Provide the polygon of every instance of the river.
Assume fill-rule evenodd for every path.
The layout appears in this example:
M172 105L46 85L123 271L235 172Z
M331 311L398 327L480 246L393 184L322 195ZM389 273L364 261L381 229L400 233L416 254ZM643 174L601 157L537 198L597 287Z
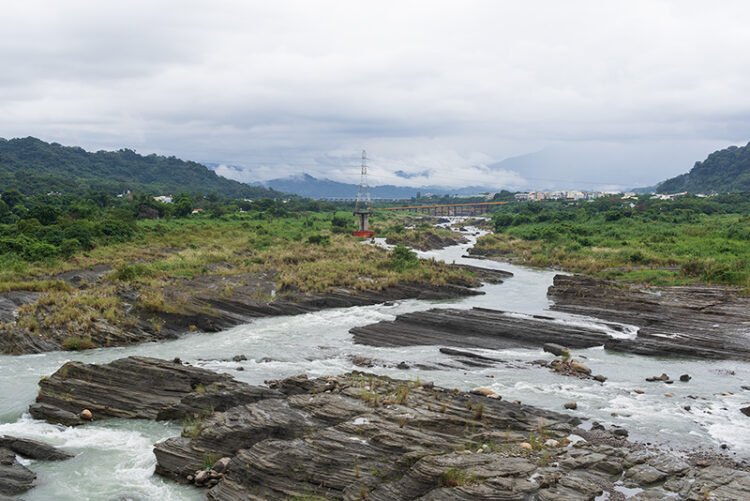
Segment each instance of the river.
M397 314L439 307L469 308L479 306L523 314L543 314L565 321L596 327L613 335L622 335L589 318L550 311L546 292L556 272L463 257L475 239L470 234L470 243L419 254L423 257L510 271L515 275L502 284L482 286L483 295L444 301L404 300L390 306L382 305L333 309L303 315L266 318L214 334L192 333L173 341L77 352L58 352L21 356L0 356L0 433L45 441L76 455L75 459L54 463L23 461L38 474L38 486L21 496L27 500L181 500L204 499L205 492L154 477L153 443L180 433L180 423L159 423L123 420L105 420L79 428L67 428L33 420L24 412L36 395L38 379L57 370L65 361L104 362L131 355L181 359L206 368L230 373L239 380L254 384L302 373L312 376L339 374L356 369L350 358L355 355L374 359L379 365L367 370L400 378L434 382L438 385L465 390L478 386L490 386L507 400L520 400L525 403L627 428L630 438L682 451L698 447L712 449L728 443L728 454L750 459L750 419L738 411L750 401L750 393L740 387L750 383L750 364L741 362L665 359L610 353L598 348L574 351L575 358L586 357L585 363L595 372L609 378L605 384L558 375L545 368L532 366L523 362L553 358L539 349L519 349L484 352L491 356L519 363L482 369L463 367L439 351L439 347L379 348L353 345L350 328L395 318ZM665 372L674 378L687 372L694 378L688 383L646 383L644 378ZM410 366L444 363L455 367L438 370L397 369L401 361ZM577 401L577 411L563 411L564 402ZM248 360L234 363L231 358L243 353ZM634 335L636 331L630 327L624 335Z

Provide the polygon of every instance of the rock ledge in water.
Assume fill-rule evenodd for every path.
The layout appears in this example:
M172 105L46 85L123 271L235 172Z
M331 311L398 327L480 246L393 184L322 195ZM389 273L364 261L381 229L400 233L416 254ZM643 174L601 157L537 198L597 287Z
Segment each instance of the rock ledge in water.
M86 408L99 419L108 417L154 419L162 420L182 419L214 410L222 411L235 406L268 398L279 398L283 395L275 391L238 382L228 375L159 359L143 357L130 357L100 365L68 362L51 376L40 381L40 389L35 403L28 409L33 418L69 425L81 424L79 413Z

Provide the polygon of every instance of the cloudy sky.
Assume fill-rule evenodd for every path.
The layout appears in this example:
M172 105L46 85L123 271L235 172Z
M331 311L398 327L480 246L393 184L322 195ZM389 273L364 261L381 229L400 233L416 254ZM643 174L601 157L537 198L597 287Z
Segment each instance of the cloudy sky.
M644 186L685 171L710 152L730 144L746 144L750 138L750 29L750 1L468 1L248 1L130 0L126 2L29 0L4 3L0 26L0 138L32 136L93 150L129 147L143 153L156 152L204 162L239 165L244 169L220 169L246 182L302 172L356 183L361 148L371 157L372 184L519 186L552 186L560 180L575 181L585 188L597 185Z

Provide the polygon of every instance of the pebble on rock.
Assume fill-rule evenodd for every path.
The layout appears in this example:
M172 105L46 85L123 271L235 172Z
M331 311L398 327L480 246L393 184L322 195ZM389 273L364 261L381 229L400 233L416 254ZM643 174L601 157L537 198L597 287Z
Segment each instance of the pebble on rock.
M92 412L88 409L83 409L80 414L80 418L87 421L91 421L93 420L93 416Z
M471 393L477 395L486 396L484 397L500 400L502 397L495 392L495 391L490 388L486 387L478 387L471 390Z

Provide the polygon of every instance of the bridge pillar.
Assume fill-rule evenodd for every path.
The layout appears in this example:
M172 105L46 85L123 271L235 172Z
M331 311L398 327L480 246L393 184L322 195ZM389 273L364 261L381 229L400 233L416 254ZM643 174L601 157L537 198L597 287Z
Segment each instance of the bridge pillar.
M352 233L355 236L366 238L370 238L374 236L374 232L369 229L369 215L372 213L369 211L356 211L353 215L357 216L358 226L358 230Z

